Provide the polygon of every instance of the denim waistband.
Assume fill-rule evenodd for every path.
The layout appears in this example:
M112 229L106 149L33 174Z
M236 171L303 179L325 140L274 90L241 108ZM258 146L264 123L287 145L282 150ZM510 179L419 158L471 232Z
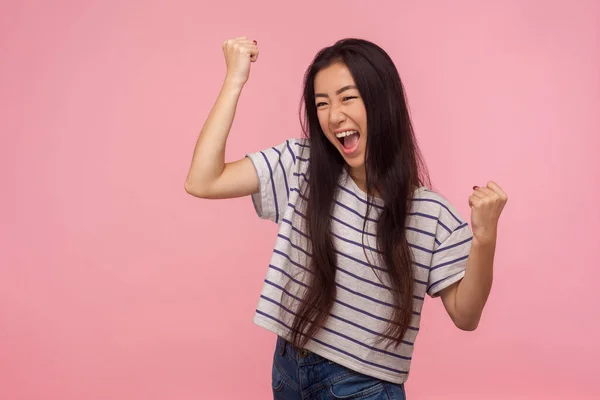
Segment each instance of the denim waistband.
M278 353L280 357L286 357L291 359L295 361L299 364L312 364L320 362L329 361L321 356L308 350L302 348L298 348L292 344L292 343L281 337L278 337L277 341L277 345Z

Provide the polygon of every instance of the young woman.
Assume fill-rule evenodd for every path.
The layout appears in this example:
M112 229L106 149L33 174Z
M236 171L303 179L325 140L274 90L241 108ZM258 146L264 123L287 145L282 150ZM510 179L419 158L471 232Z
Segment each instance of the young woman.
M278 223L279 231L253 322L278 336L272 371L273 396L277 399L402 399L425 296L440 297L455 326L466 331L476 329L490 291L498 221L508 197L496 183L490 181L486 187L474 187L469 198L471 221L470 226L445 198L431 190L413 131L400 77L390 57L378 45L359 39L344 39L319 52L306 72L304 86L304 139L290 139L272 148L253 153L236 162L224 163L224 151L240 94L259 55L257 43L244 37L223 42L227 73L222 89L198 139L185 187L187 192L201 198L230 198L251 195L258 216Z

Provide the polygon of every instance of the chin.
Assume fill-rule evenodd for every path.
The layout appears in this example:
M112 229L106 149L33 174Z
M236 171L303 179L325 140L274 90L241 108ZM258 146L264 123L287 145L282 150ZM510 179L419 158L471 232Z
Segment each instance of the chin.
M364 157L362 156L357 156L349 158L342 153L342 156L349 167L353 169L360 169L364 168L365 163L364 162Z

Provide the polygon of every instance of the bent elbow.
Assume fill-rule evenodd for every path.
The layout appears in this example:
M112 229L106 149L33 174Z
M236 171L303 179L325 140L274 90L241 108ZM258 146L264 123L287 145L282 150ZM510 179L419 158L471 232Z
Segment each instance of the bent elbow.
M463 323L461 324L456 324L456 325L460 330L465 331L474 331L477 329L478 325L478 323L471 323L469 324Z
M201 198L205 198L207 195L201 189L198 185L193 185L190 181L186 180L184 184L184 188L185 192L195 197Z
M479 323L479 319L474 319L472 320L455 320L454 323L457 328L463 331L475 331L478 327Z

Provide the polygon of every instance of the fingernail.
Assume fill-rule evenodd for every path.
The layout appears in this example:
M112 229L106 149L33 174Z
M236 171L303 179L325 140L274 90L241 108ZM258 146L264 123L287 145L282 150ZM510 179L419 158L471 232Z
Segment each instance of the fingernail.
M257 42L257 41L255 40L253 41L256 46Z
M473 186L473 190L477 190L479 187L477 186Z

